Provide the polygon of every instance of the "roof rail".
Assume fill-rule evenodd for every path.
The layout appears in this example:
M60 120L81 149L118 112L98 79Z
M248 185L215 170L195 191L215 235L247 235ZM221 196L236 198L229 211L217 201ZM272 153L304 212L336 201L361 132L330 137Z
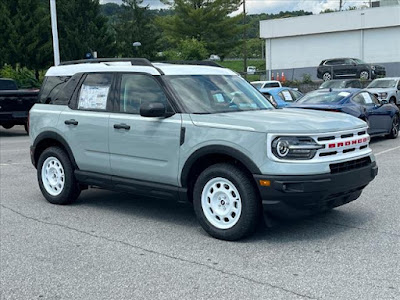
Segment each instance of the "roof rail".
M70 61L61 62L60 65L69 65L87 63L97 63L116 62L130 62L132 66L133 65L138 66L149 66L153 67L153 66L150 61L144 58L99 58L95 59L85 59Z
M224 68L224 67L217 63L216 62L207 60L203 61L197 61L191 60L187 61L183 60L179 60L175 61L160 61L160 63L176 64L189 65L195 65L206 66L210 66Z

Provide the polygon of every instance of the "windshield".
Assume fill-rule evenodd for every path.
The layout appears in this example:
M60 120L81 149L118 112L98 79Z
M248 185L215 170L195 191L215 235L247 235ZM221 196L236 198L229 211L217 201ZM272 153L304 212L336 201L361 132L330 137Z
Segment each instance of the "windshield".
M181 75L177 76L163 76L169 85L183 104L189 113L208 114L226 112L250 111L255 110L274 109L273 105L260 93L244 79L235 75L226 76L220 75Z
M339 102L345 98L351 95L351 93L347 92L334 91L332 92L311 92L307 94L302 98L297 101L296 103L303 104L330 104Z
M396 80L375 80L369 84L367 88L394 88L396 85Z
M325 82L321 84L320 88L322 89L331 88L344 88L346 82L344 81L325 81Z

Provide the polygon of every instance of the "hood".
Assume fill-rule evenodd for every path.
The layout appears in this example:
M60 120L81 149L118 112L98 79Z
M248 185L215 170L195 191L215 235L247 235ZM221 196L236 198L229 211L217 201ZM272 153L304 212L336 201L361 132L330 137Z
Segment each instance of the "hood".
M365 122L352 116L342 113L320 111L290 108L282 108L284 109L253 111L225 113L199 115L195 114L190 115L195 126L240 130L268 133L306 133L310 134L332 132L336 131L349 130L366 127Z
M397 89L394 87L392 88L366 88L367 91L371 93L387 93L389 91Z

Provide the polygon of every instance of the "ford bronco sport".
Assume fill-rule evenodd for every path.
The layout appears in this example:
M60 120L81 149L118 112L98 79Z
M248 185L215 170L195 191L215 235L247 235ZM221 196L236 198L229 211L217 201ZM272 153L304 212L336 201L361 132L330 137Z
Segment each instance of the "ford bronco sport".
M151 63L144 59L120 60L100 59L96 60L71 62L48 70L40 98L42 103L36 104L30 112L31 159L36 168L40 188L47 201L56 204L66 204L76 199L82 190L95 187L192 202L200 225L211 235L219 239L236 240L253 233L263 209L270 214L288 215L318 212L342 205L358 198L362 191L377 174L377 167L369 145L366 123L347 114L297 109L277 109L253 87L237 74L225 68L202 65L178 65L162 63Z

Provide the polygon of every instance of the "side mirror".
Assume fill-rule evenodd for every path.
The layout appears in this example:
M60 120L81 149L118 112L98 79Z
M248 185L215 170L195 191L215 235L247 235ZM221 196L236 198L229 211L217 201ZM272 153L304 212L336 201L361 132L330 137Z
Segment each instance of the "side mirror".
M380 103L382 105L383 105L390 103L386 100L381 100Z
M140 109L140 115L144 117L164 117L166 114L166 109L165 105L161 102L149 102L141 104Z

